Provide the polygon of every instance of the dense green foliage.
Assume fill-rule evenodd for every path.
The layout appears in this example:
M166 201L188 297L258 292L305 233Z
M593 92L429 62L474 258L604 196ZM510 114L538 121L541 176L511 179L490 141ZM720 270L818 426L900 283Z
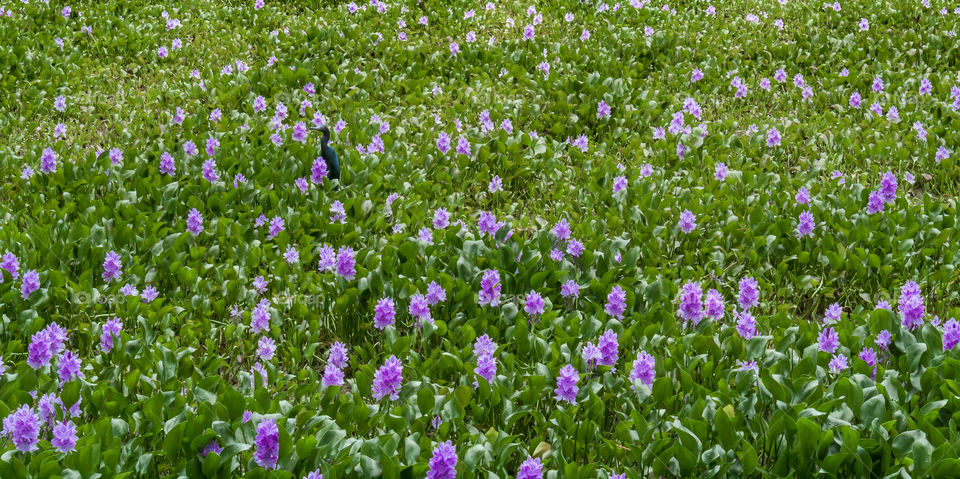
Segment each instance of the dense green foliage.
M960 190L958 11L953 4L913 1L779 2L476 2L427 0L395 3L199 1L154 4L125 0L66 3L6 0L0 9L0 254L17 258L18 269L0 271L0 418L25 406L43 418L42 397L51 393L61 404L52 422L41 422L36 450L17 450L19 428L5 420L0 477L307 477L425 477L436 445L449 440L456 449L458 477L513 478L528 457L541 458L546 478L671 477L946 477L960 475L960 328L947 321L959 315L956 195ZM297 141L299 128L327 123L343 169L340 181L315 179L321 134L311 128ZM686 287L692 283L723 296L724 314L685 317ZM403 364L399 397L376 399L378 371L392 355ZM271 420L279 426L277 468L261 468L257 427ZM31 363L53 322L67 330L67 340L42 367ZM620 352L613 365L595 365L585 352L609 329ZM347 346L343 385L321 385L335 341ZM554 397L560 370L569 363L578 373L576 404ZM493 380L478 375L477 339L484 334L495 343ZM435 282L446 296L430 303L430 321L419 321L407 308ZM53 422L75 423L78 442L64 454L54 443ZM396 323L376 328L375 307L383 297L395 301ZM499 305L482 305L486 271L500 274ZM62 381L62 350L80 357L82 377ZM656 359L651 383L633 376L641 350ZM758 280L759 302L745 306L738 299L748 276ZM551 230L566 220L582 254ZM626 292L622 315L608 306L617 287ZM111 281L109 252L116 252L123 267ZM323 268L328 246L340 256L332 269ZM531 291L543 296L543 313L528 305ZM895 193L872 212L871 195L887 193ZM115 317L123 327L115 339L105 327ZM833 349L822 338L831 327L839 336ZM813 231L802 234L804 212L813 216ZM580 287L578 297L561 290L569 280ZM449 225L435 221L437 209L450 212ZM893 334L889 347L876 342L882 330ZM263 354L263 337L275 342L276 352ZM264 331L254 325L266 310L270 321ZM695 215L695 229L684 227L686 210ZM868 348L876 353L875 367L862 358ZM354 257L355 276L339 268ZM165 153L177 170L164 174ZM26 272L39 273L35 291Z

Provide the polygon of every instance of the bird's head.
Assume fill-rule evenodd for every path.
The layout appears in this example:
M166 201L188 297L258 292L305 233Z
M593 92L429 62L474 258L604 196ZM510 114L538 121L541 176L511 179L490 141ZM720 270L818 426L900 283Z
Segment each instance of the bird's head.
M325 146L328 142L330 137L330 133L329 128L326 124L322 124L318 129L322 134L322 139L321 143Z

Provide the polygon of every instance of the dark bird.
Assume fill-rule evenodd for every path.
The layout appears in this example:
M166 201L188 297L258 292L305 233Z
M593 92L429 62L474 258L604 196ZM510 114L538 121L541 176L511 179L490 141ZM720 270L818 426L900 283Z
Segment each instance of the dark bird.
M329 146L330 133L329 128L325 123L316 129L322 132L321 147L321 156L324 160L327 166L329 178L339 180L340 176L340 163L337 153L333 147Z

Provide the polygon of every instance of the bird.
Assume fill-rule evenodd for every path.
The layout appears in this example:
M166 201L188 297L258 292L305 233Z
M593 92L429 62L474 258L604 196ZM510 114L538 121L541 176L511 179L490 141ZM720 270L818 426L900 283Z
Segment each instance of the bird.
M329 173L329 178L340 180L340 164L337 152L328 144L330 137L329 127L325 124L315 128L322 132L321 147L321 155L325 162Z

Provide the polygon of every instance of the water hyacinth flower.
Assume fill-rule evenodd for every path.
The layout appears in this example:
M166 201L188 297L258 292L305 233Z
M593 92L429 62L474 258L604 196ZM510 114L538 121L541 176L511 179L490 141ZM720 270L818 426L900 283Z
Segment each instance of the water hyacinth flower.
M875 351L871 348L866 348L860 352L859 357L862 360L866 362L868 366L872 367L877 364L877 356Z
M175 174L176 170L175 162L173 156L168 152L164 152L161 156L160 160L159 171L163 174L167 174L168 176L172 176Z
M620 175L615 178L613 182L613 194L615 194L626 189L628 182L626 176Z
M216 171L216 162L212 159L207 159L202 165L202 177L209 182L214 182L219 179L219 175Z
M30 452L38 449L40 424L40 419L31 407L24 404L3 419L3 425L2 436L6 438L10 438L19 452Z
M456 476L456 471L457 459L456 450L451 441L446 441L437 445L433 452L432 456L428 463L427 479L454 479Z
M867 214L871 214L882 213L884 210L884 206L885 202L882 195L879 191L875 190L869 193L867 208Z
M813 238L813 231L815 227L815 221L813 216L808 210L800 214L798 218L797 234L798 238L809 237Z
M50 339L45 330L36 333L32 336L30 345L28 347L28 354L26 362L32 369L39 369L48 365L52 359L54 351L52 349Z
M561 296L565 298L578 298L580 291L580 286L573 280L569 280L561 285Z
M341 246L337 252L336 265L337 274L341 275L347 280L352 280L356 274L355 263L355 253L353 249L348 246Z
M898 303L898 310L902 319L902 325L912 330L922 325L925 311L924 299L920 293L920 289L916 282L912 281L908 281L902 288L900 297Z
M637 353L636 360L634 360L631 372L629 378L631 382L634 381L639 380L647 386L652 388L653 380L655 376L655 358L642 350Z
M321 383L322 387L341 386L344 384L344 375L342 369L332 364L327 364L324 369L322 378L321 379Z
M269 418L263 418L256 428L255 449L253 457L256 464L266 469L276 469L279 455L279 430L277 425L273 419Z
M706 298L704 304L704 315L713 318L714 320L718 320L722 319L725 313L725 306L723 296L715 289L711 289L706 294Z
M255 307L251 314L251 332L254 334L269 330L270 313L269 309L270 303L268 299L262 299Z
M890 332L886 330L882 330L877 336L875 340L875 343L880 349L885 350L889 347L892 339L892 336Z
M599 352L599 356L598 365L611 366L614 372L618 357L618 335L613 331L608 329L599 337L597 344L597 348Z
M436 229L442 229L446 228L449 224L449 214L445 208L439 208L434 212L433 223L433 227Z
M345 344L337 341L331 347L328 353L328 362L339 368L343 369L347 366L349 361L348 352Z
M81 370L81 361L72 351L66 350L58 357L58 375L61 382L61 385L74 379L83 377Z
M724 181L728 175L728 168L724 163L720 162L715 165L715 169L714 178L719 181Z
M840 321L842 312L842 307L837 303L832 303L827 309L825 313L825 318L827 322L836 321Z
M434 323L429 307L428 301L424 295L418 293L412 296L408 307L408 311L411 316L417 319L418 323L417 324L418 327L422 326L423 322L428 322L432 324Z
M610 116L611 109L602 99L598 104L597 111L597 118L604 118ZM589 34L586 35L589 37ZM586 30L583 31L586 32Z
M200 456L205 458L209 453L222 454L223 449L216 440L212 440L207 443L201 451Z
M527 314L534 318L544 313L545 304L541 295L537 292L533 290L526 294L524 309Z
M483 272L480 285L479 298L479 305L484 306L496 307L499 305L501 289L500 276L496 270L488 269Z
M50 442L52 446L60 452L65 454L74 451L78 437L76 427L72 421L61 421L56 424L52 430L53 437Z
M23 274L21 289L21 295L22 299L28 299L30 295L40 287L39 278L39 273L35 270L30 270Z
M261 360L270 361L274 356L276 349L275 342L273 339L266 336L261 336L258 342L257 354Z
M703 294L699 282L689 281L683 287L680 296L680 304L677 311L677 316L681 317L686 322L692 322L695 327L702 318L703 311L702 306L702 298Z
M16 280L19 276L19 269L20 265L18 257L14 253L7 252L3 256L0 262L0 269L7 271L11 275L13 280ZM0 283L3 283L3 275L0 273Z
M289 246L284 253L284 257L285 261L289 264L296 264L299 260L299 254L297 249L293 246Z
M679 227L684 233L689 234L695 229L697 225L695 221L696 219L695 215L689 210L685 210L681 213L678 225Z
M738 333L743 339L748 340L757 335L756 321L752 314L748 311L744 311L735 313L736 321L736 329Z
M845 355L841 354L836 354L831 360L828 365L831 373L838 374L842 372L848 368L848 361Z
M203 230L203 219L200 213L197 209L194 208L190 210L187 219L187 229L195 236L199 235Z
M558 402L566 401L573 405L576 405L576 397L579 390L576 384L579 380L579 374L575 368L571 365L567 363L560 371L556 381L555 397Z
M747 310L757 305L759 297L758 282L752 277L747 276L739 282L739 291L738 302L741 309Z
M402 363L395 356L391 355L385 362L383 366L377 370L374 376L372 384L373 398L378 401L385 397L389 397L392 402L398 399L402 380Z
M115 317L105 322L102 328L100 340L101 344L101 350L105 353L109 353L113 347L113 339L115 336L118 340L122 327L122 323L118 317Z
M831 326L823 330L818 337L819 350L833 354L839 345L839 335Z
M781 144L781 136L779 131L773 126L768 132L767 145L771 147L778 146Z
M943 350L945 351L952 350L960 341L960 322L952 318L944 324L943 341Z
M384 329L389 326L394 324L395 320L395 307L393 299L388 297L378 299L374 312L374 326L378 329Z
M619 319L623 319L626 308L626 293L620 285L615 285L612 289L607 298L607 302L605 306L605 312L609 315Z

